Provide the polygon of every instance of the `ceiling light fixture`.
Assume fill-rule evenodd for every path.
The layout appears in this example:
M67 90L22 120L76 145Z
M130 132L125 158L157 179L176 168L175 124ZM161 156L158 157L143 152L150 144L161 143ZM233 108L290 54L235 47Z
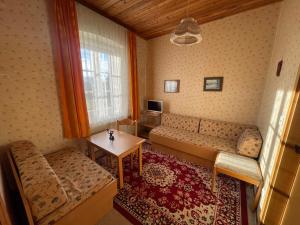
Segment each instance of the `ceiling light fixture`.
M188 17L188 13L187 11L187 16L180 21L180 24L177 25L174 32L171 35L170 39L171 43L172 43L179 46L184 46L196 44L201 42L202 41L202 37L200 28L197 22L194 18L190 17ZM189 1L188 3L188 8L189 6Z

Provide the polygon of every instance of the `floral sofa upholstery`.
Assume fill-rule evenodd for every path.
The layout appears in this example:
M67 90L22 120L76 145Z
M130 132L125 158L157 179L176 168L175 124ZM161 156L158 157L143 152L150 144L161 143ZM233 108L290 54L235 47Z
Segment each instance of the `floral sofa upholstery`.
M153 144L157 146L163 146L195 156L199 157L212 162L214 161L216 156L219 151L223 151L242 155L253 158L258 158L262 144L262 138L258 129L258 128L252 125L246 125L228 122L204 119L169 113L163 113L161 120L161 125L151 130L150 135L150 139Z
M111 189L109 198L112 206L112 200L117 191L116 182L112 175L95 162L91 160L79 151L73 148L66 148L44 156L30 141L19 141L10 144L10 152L17 170L20 182L22 186L22 191L30 207L32 219L35 224L44 225L61 224L69 224L72 219L68 218L65 223L60 222L71 212L77 210L83 205L106 188ZM71 224L79 224L75 222ZM107 202L102 203L107 205ZM87 215L81 215L84 217Z

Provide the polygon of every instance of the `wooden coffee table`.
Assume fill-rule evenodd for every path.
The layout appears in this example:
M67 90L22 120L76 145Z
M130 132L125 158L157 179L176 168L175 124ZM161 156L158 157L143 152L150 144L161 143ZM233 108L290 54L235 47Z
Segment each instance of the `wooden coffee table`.
M95 151L99 150L103 150L116 157L117 157L118 161L119 180L120 184L120 189L122 189L124 185L123 180L123 158L138 150L139 166L139 174L142 175L142 145L145 141L145 139L134 136L125 132L110 129L114 131L114 137L115 137L114 141L109 141L109 135L106 130L100 133L95 134L87 138L88 148L88 152L91 158L91 159L95 161Z

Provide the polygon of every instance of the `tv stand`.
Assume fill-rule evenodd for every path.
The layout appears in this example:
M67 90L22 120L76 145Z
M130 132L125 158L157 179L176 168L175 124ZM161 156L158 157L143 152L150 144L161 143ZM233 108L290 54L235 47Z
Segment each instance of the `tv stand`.
M145 111L144 110L141 114L141 116L139 124L139 129L138 136L148 139L149 139L149 134L152 129L160 125L161 121L161 112Z

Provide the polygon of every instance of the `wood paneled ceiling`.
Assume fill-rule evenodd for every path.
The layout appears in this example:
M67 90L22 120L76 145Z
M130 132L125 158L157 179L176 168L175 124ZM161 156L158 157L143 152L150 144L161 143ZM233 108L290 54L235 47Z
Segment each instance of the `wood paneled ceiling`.
M277 2L282 0L79 0L77 1L105 16L109 18L131 30L136 32L140 36L146 39L150 39L156 37L172 32L181 19L188 15L195 18L199 24L205 23L244 11L260 7L272 3Z

